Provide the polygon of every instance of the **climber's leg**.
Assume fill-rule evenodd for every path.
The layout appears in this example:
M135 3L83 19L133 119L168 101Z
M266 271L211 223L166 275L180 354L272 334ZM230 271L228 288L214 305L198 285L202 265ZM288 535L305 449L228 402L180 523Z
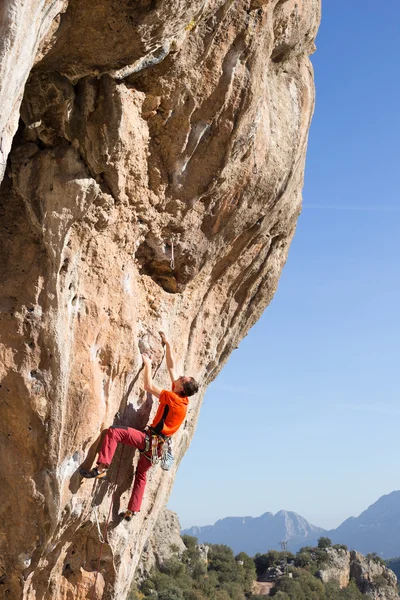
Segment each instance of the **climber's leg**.
M132 513L140 511L142 501L146 485L147 477L147 472L152 465L150 460L143 454L142 454L137 465L131 497L128 506L128 510Z
M121 443L143 450L145 446L145 441L146 435L145 433L135 429L126 427L110 427L107 431L101 446L98 459L98 466L90 471L81 470L81 476L88 478L100 478L105 476L106 470L111 463L113 457L118 444Z
M97 461L98 465L104 465L106 468L110 465L118 444L121 443L143 450L145 446L145 441L146 435L144 432L128 427L110 427L106 434L101 447Z

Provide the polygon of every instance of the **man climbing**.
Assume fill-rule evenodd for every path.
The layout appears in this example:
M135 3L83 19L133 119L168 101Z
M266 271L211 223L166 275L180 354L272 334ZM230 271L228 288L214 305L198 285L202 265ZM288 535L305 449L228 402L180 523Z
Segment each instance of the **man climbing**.
M104 478L119 442L139 449L141 456L138 462L131 497L123 519L130 521L132 517L140 511L147 478L147 472L152 465L154 456L160 456L163 444L178 430L186 417L188 401L188 397L198 392L198 384L192 377L176 376L174 356L169 342L164 333L160 332L161 338L166 350L166 363L172 385L172 391L161 389L154 384L152 378L152 364L149 356L142 354L144 366L144 389L159 399L159 407L151 425L143 431L128 427L110 427L107 431L101 446L96 467L90 471L83 470L79 471L84 478Z

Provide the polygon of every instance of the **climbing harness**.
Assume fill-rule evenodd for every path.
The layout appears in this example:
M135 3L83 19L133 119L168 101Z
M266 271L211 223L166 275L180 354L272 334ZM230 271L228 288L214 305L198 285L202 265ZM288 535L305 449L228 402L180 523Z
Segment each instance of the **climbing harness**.
M146 432L145 445L144 449L140 451L139 450L140 454L145 456L151 463L153 465L157 464L159 460L158 453L158 447L160 443L157 435L152 433L147 430Z
M145 447L140 453L146 457L151 462L152 466L160 463L162 470L168 471L172 467L174 460L172 449L172 438L164 438L160 435L153 432L147 428L146 433Z

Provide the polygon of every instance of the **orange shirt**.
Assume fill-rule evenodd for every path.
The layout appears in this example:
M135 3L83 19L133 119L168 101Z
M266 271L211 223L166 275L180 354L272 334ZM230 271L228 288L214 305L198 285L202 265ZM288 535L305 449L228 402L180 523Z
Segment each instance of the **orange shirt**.
M152 423L150 426L153 430L168 437L174 434L179 428L186 417L188 401L187 397L183 398L171 391L167 390L162 390L159 400L160 405Z

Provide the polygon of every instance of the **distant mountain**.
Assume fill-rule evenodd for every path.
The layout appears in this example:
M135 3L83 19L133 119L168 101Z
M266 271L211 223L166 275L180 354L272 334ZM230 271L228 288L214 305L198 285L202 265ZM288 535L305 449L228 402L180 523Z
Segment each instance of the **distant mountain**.
M235 553L243 551L252 556L258 552L263 553L270 549L280 549L280 541L287 540L289 551L296 552L301 546L310 545L316 545L319 537L327 536L335 543L345 544L350 548L364 554L375 552L383 558L388 558L400 556L400 491L395 491L380 498L366 510L357 517L352 517L343 522L337 529L328 531L310 524L302 517L295 513L282 510L275 515L268 512L256 518L250 517L230 517L219 520L213 526L193 527L182 532L198 538L199 542L204 542L225 544L231 547Z
M393 491L393 492L380 498L366 510L357 517L351 517L345 521L336 529L328 532L327 535L335 543L343 543L363 554L375 552L384 558L390 558L400 555L400 491Z
M262 553L270 549L280 550L280 541L288 540L290 549L308 544L310 539L314 541L327 532L323 529L313 526L305 519L293 512L281 510L275 515L269 512L265 513L259 517L230 517L219 520L213 526L195 527L185 530L181 533L197 537L200 542L207 542L215 544L225 544L232 548L235 553L243 551L252 556L258 552Z

